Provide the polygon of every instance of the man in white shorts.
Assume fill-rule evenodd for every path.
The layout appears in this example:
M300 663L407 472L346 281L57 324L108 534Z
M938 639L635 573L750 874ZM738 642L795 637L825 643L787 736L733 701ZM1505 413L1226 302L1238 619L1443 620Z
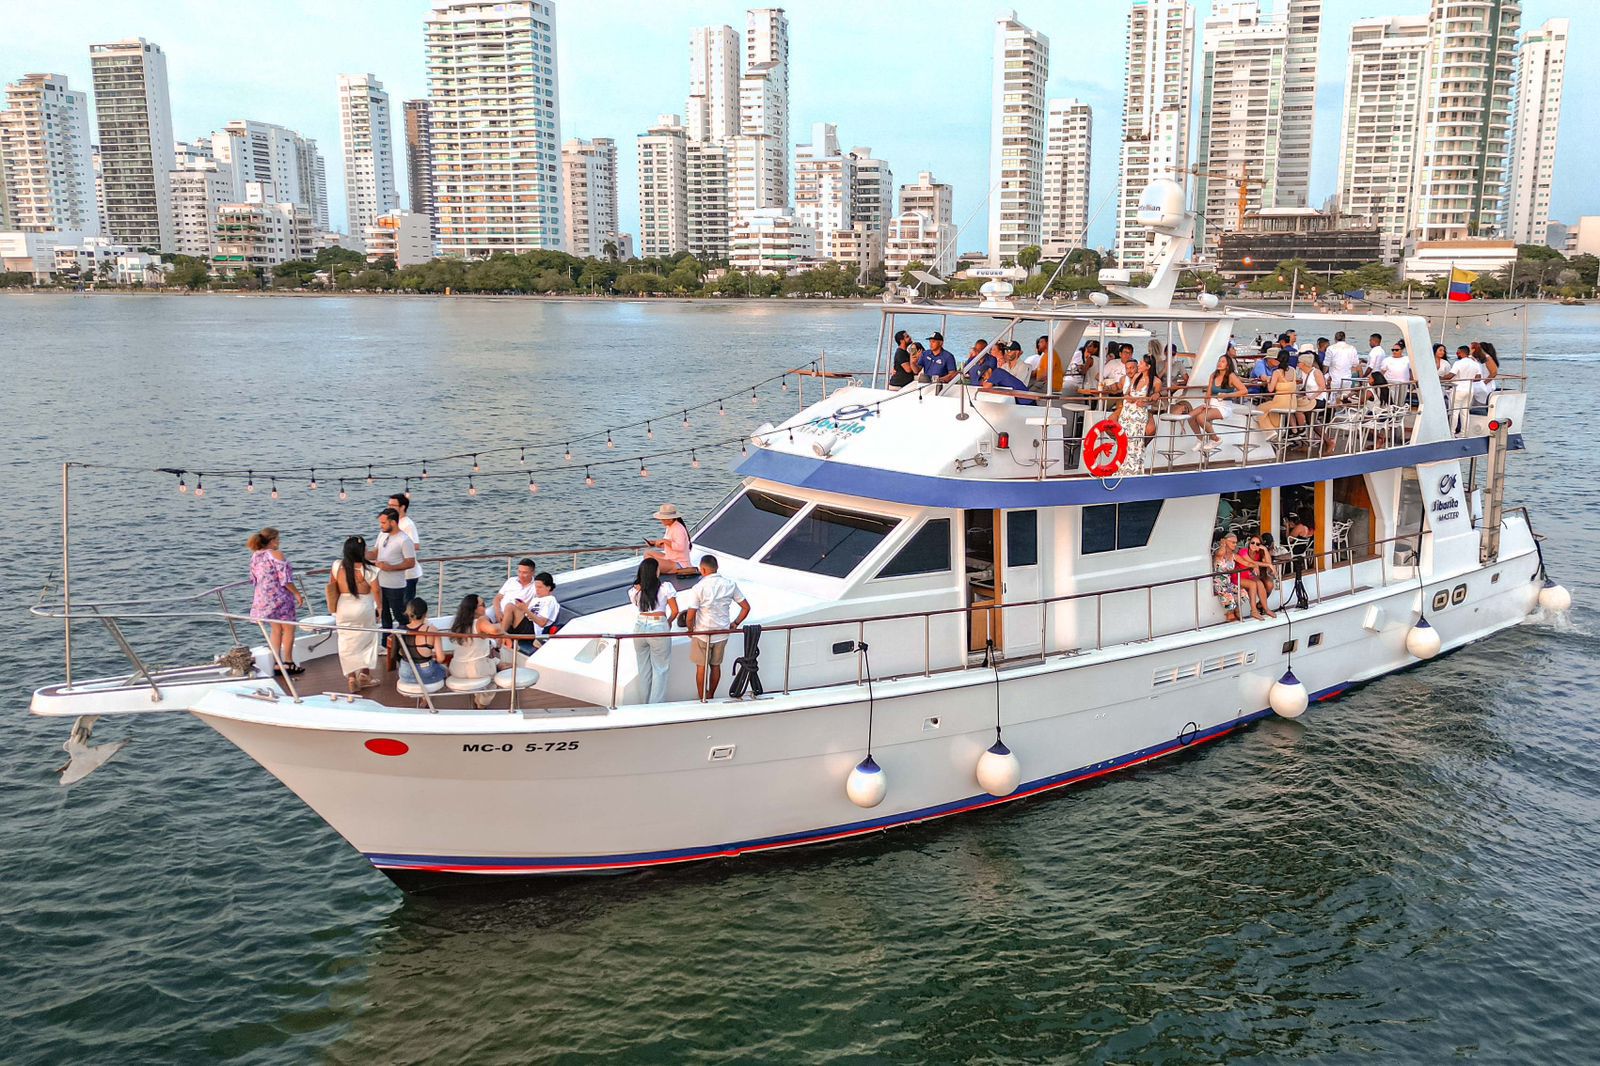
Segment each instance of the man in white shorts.
M702 703L713 699L719 684L728 637L726 633L711 633L717 630L735 629L742 625L750 610L750 605L734 582L718 573L718 560L714 555L706 554L700 559L699 568L702 578L685 596L684 620L691 633L691 660L696 666L697 693ZM735 603L738 607L737 617L732 616Z

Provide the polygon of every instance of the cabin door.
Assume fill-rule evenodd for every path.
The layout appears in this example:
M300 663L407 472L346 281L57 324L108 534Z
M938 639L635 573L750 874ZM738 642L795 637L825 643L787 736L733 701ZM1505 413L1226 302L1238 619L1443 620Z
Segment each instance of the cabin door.
M999 566L999 547L996 526L1000 512L991 510L964 510L964 573L967 597L967 633L969 658L983 655L989 641L993 641L997 650L1002 647L1001 618L997 607L1000 599Z
M1041 619L1046 615L1035 601L1042 597L1038 542L1038 511L1030 509L1002 511L1004 532L1001 542L1001 564L1000 600L1004 603L1029 605L1003 608L1003 641L997 641L1008 659L1041 654L1044 644Z

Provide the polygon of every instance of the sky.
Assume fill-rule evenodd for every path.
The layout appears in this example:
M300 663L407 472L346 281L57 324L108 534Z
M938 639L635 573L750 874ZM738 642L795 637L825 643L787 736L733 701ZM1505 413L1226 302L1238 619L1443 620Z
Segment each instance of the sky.
M277 123L316 138L327 160L331 218L341 230L345 203L336 82L338 74L372 72L392 95L398 175L404 172L401 100L426 95L422 28L428 0L281 0L246 15L219 0L0 0L0 81L35 72L66 74L75 87L90 89L88 45L138 35L160 44L167 57L175 137L189 140L241 117ZM842 147L868 146L893 167L897 184L913 182L922 169L953 185L962 251L982 249L986 243L989 133L994 19L1008 10L972 0L796 0L786 5L790 26L791 142L808 144L813 123L834 122ZM637 236L636 138L662 114L683 113L687 93L689 33L695 26L728 24L743 32L745 6L725 0L556 0L562 138L609 136L618 141L621 227ZM1049 97L1077 97L1092 105L1091 242L1110 243L1120 124L1127 0L1018 0L1017 17L1051 38ZM1600 18L1584 18L1584 4L1524 0L1523 27L1573 16L1551 218L1571 222L1584 213L1600 213L1600 193L1587 178L1600 162L1600 134L1582 119L1582 102L1600 88L1600 67L1588 66L1600 43ZM1356 18L1427 12L1428 0L1324 0L1310 203L1318 206L1335 191L1349 26ZM1197 38L1210 5L1197 0Z

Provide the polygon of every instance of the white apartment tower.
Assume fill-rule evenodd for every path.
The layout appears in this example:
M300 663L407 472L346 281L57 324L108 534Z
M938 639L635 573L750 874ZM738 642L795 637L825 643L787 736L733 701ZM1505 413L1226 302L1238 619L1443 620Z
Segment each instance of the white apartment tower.
M1045 85L1048 78L1049 38L1017 21L1015 11L997 19L993 62L988 253L991 266L1014 261L1022 248L1041 244L1046 131Z
M687 248L700 259L726 259L729 253L731 210L730 162L731 154L729 143L688 140L685 153L685 179L687 219Z
M1087 245L1092 127L1091 105L1076 99L1057 99L1049 101L1043 188L1043 217L1041 245L1045 258L1059 258Z
M607 243L618 249L617 146L611 138L596 138L592 140L570 139L564 143L562 155L563 177L566 202L567 252L582 257L605 258Z
M658 116L657 124L637 139L639 182L640 256L651 258L670 256L688 247L688 207L686 177L687 135L680 117L676 115Z
M1524 33L1518 55L1513 105L1512 149L1505 205L1507 217L1502 233L1519 244L1545 244L1548 224L1569 30L1568 20L1556 17L1537 29Z
M370 74L345 74L338 76L338 86L347 201L348 233L360 235L381 215L388 214L400 205L395 174L393 138L389 96L378 79Z
M498 253L562 248L564 237L555 5L548 0L509 0L500 4L473 0L435 0L425 24L435 205L441 254L477 259Z
M1316 76L1316 52L1322 0L1287 0L1286 11L1265 13L1257 0L1233 0L1217 4L1204 29L1196 202L1201 211L1197 242L1202 249L1213 248L1222 233L1243 228L1237 192L1241 178L1245 183L1247 214L1264 207L1307 207Z
M30 74L6 87L7 110L0 111L0 221L7 228L36 232L65 231L94 237L100 233L101 225L93 167L87 93L72 89L65 75Z
M761 8L747 12L745 69L740 81L739 135L733 142L732 168L733 174L732 209L735 215L770 209L787 210L789 202L789 176L788 23L782 8Z
M1382 233L1385 263L1400 261L1408 233L1425 83L1429 31L1427 15L1359 19L1352 25L1339 157L1338 204L1342 215L1370 217Z
M1115 254L1119 266L1136 270L1146 265L1147 235L1136 219L1140 196L1147 183L1159 177L1183 182L1188 163L1188 135L1194 42L1194 13L1190 0L1131 0L1126 45L1125 96L1120 166Z
M155 247L163 251L172 251L174 240L169 175L174 165L174 145L165 56L160 47L140 37L90 46L90 56L105 192L105 233L115 241L135 248Z
M873 157L871 147L851 148L854 175L852 195L852 221L864 223L881 235L887 231L888 224L894 213L894 186L892 169L887 161Z
M909 264L920 261L929 270L943 277L949 277L957 267L956 232L953 219L953 190L950 185L935 182L931 172L920 172L916 183L900 186L900 212L891 220L886 239L884 265L890 280L896 280Z
M252 183L270 186L274 202L298 203L306 208L314 226L326 231L328 218L325 166L314 139L306 138L295 131L276 124L241 119L230 122L211 136L212 159L230 168L234 187L232 202L246 202L246 187Z
M687 107L686 126L689 139L696 142L719 143L740 133L740 37L731 26L698 27L692 31L690 46L690 89Z
M1500 225L1506 183L1513 68L1521 14L1520 0L1433 0L1429 18L1429 67L1425 88L1423 120L1420 127L1417 184L1412 204L1412 232L1420 242L1495 235Z
M824 259L837 258L834 242L836 235L849 231L853 223L854 157L840 151L836 125L829 123L816 123L813 128L811 144L797 146L795 168L795 218L814 233L815 254Z

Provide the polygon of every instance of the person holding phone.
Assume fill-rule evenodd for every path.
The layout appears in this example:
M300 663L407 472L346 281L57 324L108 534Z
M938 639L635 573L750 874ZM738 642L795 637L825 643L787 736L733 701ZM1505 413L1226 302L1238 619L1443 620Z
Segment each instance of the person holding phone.
M675 505L668 503L660 506L653 516L664 528L663 538L653 540L646 537L645 543L651 550L645 551L645 557L656 560L662 573L673 573L691 568L690 557L691 542L689 532Z

